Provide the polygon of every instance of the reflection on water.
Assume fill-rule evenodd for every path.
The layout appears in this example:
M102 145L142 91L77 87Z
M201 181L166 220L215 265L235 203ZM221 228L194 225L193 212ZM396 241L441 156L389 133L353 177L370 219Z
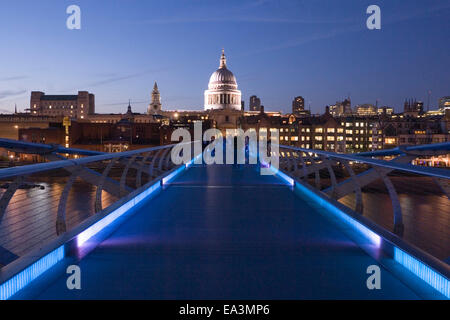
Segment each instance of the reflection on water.
M65 185L65 179L61 178L54 178L47 182L37 182L41 185L45 187L44 191L38 188L30 189L18 189L10 202L4 215L0 225L0 246L18 256L20 256L29 251L40 247L52 239L56 238L56 219L58 208L59 200ZM71 229L94 213L94 207L96 187L88 183L81 181L76 181L73 185L68 197L66 211L66 220L67 230ZM108 206L118 199L104 191L102 195L102 203L104 208ZM6 189L1 189L2 194Z

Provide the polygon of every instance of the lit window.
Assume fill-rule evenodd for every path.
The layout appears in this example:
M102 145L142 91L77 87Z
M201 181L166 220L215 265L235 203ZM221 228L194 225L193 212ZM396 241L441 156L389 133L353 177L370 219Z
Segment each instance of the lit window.
M385 144L394 144L396 143L396 139L394 138L385 138Z

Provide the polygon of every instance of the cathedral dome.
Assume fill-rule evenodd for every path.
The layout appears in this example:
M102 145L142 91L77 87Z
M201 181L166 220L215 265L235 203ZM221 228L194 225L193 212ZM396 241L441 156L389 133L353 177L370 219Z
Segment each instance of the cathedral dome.
M227 69L226 62L226 58L224 53L222 50L222 56L221 56L219 69L216 70L211 76L209 82L208 89L212 90L217 89L228 88L233 89L237 89L237 84L236 79L234 75L231 71Z
M232 72L226 68L226 58L223 49L219 67L210 77L208 86L208 90L205 91L205 110L214 109L224 109L241 110L241 92L237 89L238 87L236 79Z
M237 88L237 83L234 74L225 67L226 68L220 68L213 73L210 78L209 82L208 89L219 89L224 87Z

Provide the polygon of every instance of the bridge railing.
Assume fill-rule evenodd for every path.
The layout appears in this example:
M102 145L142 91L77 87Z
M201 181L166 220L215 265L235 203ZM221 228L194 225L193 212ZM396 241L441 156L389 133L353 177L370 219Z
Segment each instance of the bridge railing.
M396 148L391 150L384 150L379 152L355 154L341 154L332 152L279 145L279 152L280 168L294 178L312 185L337 201L350 193L355 195L354 211L363 214L364 205L362 188L377 180L381 180L384 184L391 200L393 211L393 232L399 236L403 236L404 228L402 210L397 191L389 175L395 171L416 175L430 177L448 199L450 199L450 170L412 165L410 163L413 159L425 155L445 154L450 153L450 142L432 145ZM393 160L389 161L373 158L377 156L396 156ZM365 164L365 169L360 172L355 172L355 164ZM336 172L338 168L341 176L346 171L345 178L338 181Z
M322 210L324 214L342 223L350 238L354 237L369 254L388 266L395 262L404 267L446 297L450 299L450 266L446 260L450 248L448 241L448 224L450 185L450 170L412 165L410 164L413 159L424 156L448 154L450 150L450 143L443 144L403 147L378 152L358 154L345 154L280 145L276 148L270 148L273 156L279 149L279 176L290 183L295 191L301 191L300 195ZM418 182L418 190L424 189L421 184L430 182L440 187L442 193L437 196L433 193L431 201L443 202L438 211L422 209L428 206L421 203L413 209L420 212L409 213L406 225L412 228L403 236L404 226L401 206L395 185L393 175L400 176L400 181L407 180L399 187L415 192L408 184ZM370 219L363 216L365 204L363 200L371 197L363 189L380 179L386 187L392 204L394 225L392 233L373 219L378 215L385 215L381 208L386 206L379 201L384 201L385 197L375 196L376 201L371 204L376 211L368 210L371 214ZM423 232L421 223L430 221L426 230L437 233L425 238L438 246L432 250L439 253L441 257L423 248L429 244L418 243L416 235ZM416 194L411 197L402 197L403 203L413 202L423 195ZM395 269L396 276L406 280L410 273ZM344 202L342 198L350 194L355 194L353 205ZM388 161L373 157L398 156ZM361 241L360 236L366 239Z
M94 214L99 214L108 207L133 192L149 186L155 181L161 180L184 165L175 165L172 161L172 150L175 144L117 153L101 153L82 150L81 155L78 150L37 144L23 143L19 152L39 154L50 162L0 169L0 267L4 266L29 252L43 246L51 240L56 238ZM84 157L73 159L64 158L65 153L77 154ZM18 152L16 143L14 151Z

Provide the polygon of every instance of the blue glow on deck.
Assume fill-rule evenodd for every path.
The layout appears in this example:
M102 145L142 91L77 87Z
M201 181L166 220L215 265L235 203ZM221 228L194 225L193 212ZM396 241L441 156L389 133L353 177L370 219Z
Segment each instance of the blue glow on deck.
M311 198L317 203L328 211L332 213L339 218L355 229L373 244L377 247L380 247L381 243L381 237L377 234L365 226L342 211L337 207L332 204L326 200L322 198L301 184L297 182L295 185L296 188L300 189L301 192L306 194L307 196Z
M4 300L8 299L29 284L38 277L53 266L64 258L65 255L64 244L46 255L20 272L4 283L0 285L0 300Z
M450 298L450 289L449 280L422 262L408 254L396 247L394 249L394 260L402 265L421 279L438 291L448 298Z
M77 246L80 247L89 239L93 236L112 223L118 218L147 197L162 187L159 181L147 189L138 195L115 210L82 232L77 236Z

